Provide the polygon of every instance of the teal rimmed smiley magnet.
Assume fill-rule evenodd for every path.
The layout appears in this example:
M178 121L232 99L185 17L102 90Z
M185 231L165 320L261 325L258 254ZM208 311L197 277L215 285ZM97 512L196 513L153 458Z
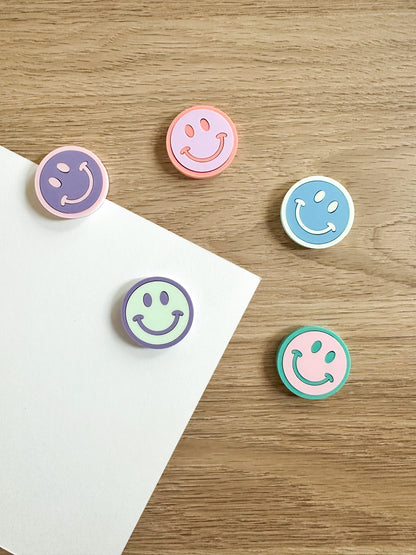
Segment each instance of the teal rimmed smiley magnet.
M349 375L351 363L348 349L342 339L333 332L322 327L306 326L298 329L285 338L278 350L277 357L277 369L282 380L288 389L298 396L309 399L320 399L328 397L337 392L345 383Z
M188 333L192 325L194 313L193 304L189 294L182 285L168 278L162 277L149 277L138 282L127 292L122 305L121 315L124 328L133 341L144 347L159 349L170 347L180 342Z
M323 249L334 245L341 241L349 232L352 226L354 218L354 206L351 196L344 186L334 179L322 176L312 176L296 182L288 191L283 200L281 208L281 219L284 230L290 238L302 246L317 249Z

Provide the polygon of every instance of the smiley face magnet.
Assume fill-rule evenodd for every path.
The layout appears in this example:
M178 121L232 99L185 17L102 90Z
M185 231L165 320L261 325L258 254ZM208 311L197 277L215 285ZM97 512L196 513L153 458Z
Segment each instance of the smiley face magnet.
M221 173L232 161L236 153L238 142L237 131L232 121L226 114L211 106L198 105L181 112L172 122L167 132L166 145L169 157L174 166L185 175L195 178L207 178Z
M341 338L331 331L321 327L308 326L299 328L288 336L282 343L278 350L277 357L277 366L278 372L283 382L290 391L301 397L311 399L320 399L328 397L337 392L345 383L348 377L351 365L349 351Z
M188 333L192 325L194 312L193 304L189 295L182 285L172 280L164 277L149 277L138 282L129 290L124 299L121 314L123 324L127 333L135 342L144 347L159 349L170 347L180 342Z
M301 180L294 184L285 195L281 208L281 219L284 229L289 237L300 245L311 248L320 249L327 248L340 242L349 232L352 226L354 218L354 205L351 197L347 190L340 183L333 179L321 176L313 176Z
M35 176L35 191L40 202L50 213L63 218L77 218L88 215L94 211L100 206L107 196L109 184L108 175L104 166L97 156L87 149L76 146L65 146L52 151L42 160L37 169Z

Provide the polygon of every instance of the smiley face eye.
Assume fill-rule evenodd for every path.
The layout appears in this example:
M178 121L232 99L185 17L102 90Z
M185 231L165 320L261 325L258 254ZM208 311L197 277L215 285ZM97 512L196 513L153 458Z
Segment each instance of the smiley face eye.
M54 177L50 177L48 180L49 183L52 187L57 188L61 187L62 185L62 183L58 178Z
M314 197L314 201L317 203L321 202L324 199L325 195L325 191L321 190L317 192Z
M322 342L318 340L314 342L311 348L311 352L313 353L317 353L321 348L322 346Z
M70 171L70 167L65 163L61 162L57 164L57 168L60 172L64 173L68 173Z
M200 125L201 127L204 131L208 131L210 129L210 125L208 121L204 118L203 117L200 121Z
M166 291L162 291L160 294L160 301L162 305L167 305L169 301L169 297L167 292Z
M332 201L328 206L328 211L329 213L333 213L338 207L338 202L336 201Z
M329 351L326 355L324 360L325 360L326 363L330 363L334 360L336 355L334 351Z
M188 137L192 138L194 135L194 130L192 126L188 124L186 124L185 127L185 132Z
M150 307L152 304L152 298L150 294L149 293L145 293L143 297L143 302L146 307Z

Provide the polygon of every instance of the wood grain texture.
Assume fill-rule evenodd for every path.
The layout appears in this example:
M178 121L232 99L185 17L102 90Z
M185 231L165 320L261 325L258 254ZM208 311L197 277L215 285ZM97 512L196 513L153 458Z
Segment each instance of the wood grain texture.
M96 151L110 172L111 200L262 276L261 284L124 552L128 555L147 554L406 554L416 553L415 343L416 151L415 119L416 53L416 4L412 1L277 0L247 1L215 0L205 3L196 0L0 1L0 40L1 144L37 162L55 146L76 143ZM318 324L338 332L350 348L353 366L348 384L335 396L325 401L308 401L289 395L277 378L274 359L279 341L296 326ZM355 201L356 219L350 235L340 244L322 252L298 247L285 236L279 221L279 206L288 187L303 176L325 174L345 184ZM210 103L227 112L237 125L241 145L233 164L221 175L201 183L182 177L170 164L163 145L167 127L178 111L197 103Z

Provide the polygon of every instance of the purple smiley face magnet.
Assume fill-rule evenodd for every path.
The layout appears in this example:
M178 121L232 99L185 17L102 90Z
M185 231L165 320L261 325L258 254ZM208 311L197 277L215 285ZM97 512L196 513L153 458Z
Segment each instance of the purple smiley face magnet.
M65 146L52 151L43 159L37 169L35 176L35 190L39 200L46 210L55 215L64 218L79 218L90 214L100 206L107 196L109 184L107 171L97 156L87 149L76 146Z

